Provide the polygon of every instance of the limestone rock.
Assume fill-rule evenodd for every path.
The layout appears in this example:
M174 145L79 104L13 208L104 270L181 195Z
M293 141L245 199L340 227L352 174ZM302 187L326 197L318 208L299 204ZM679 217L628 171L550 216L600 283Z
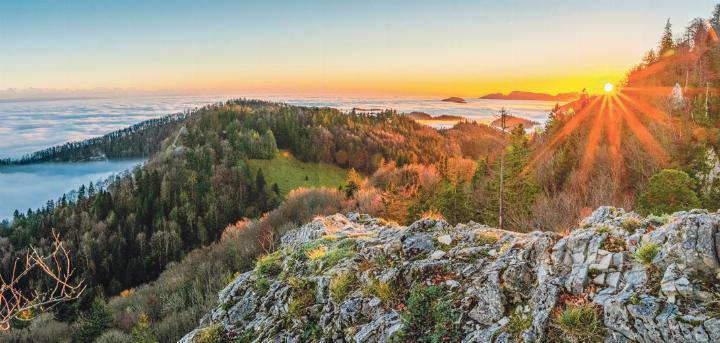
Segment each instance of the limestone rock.
M563 307L565 298L585 298L598 306L606 329L605 342L720 342L720 320L712 318L709 307L718 301L708 287L716 287L720 264L717 254L720 249L720 214L703 211L678 212L664 225L612 207L600 207L566 236L545 232L517 233L499 230L475 223L451 225L442 220L422 219L406 227L391 225L366 215L352 213L318 218L283 235L278 249L283 270L281 276L265 276L249 271L241 274L218 293L218 306L203 317L198 327L179 341L191 343L211 325L222 325L226 336L232 340L247 332L253 332L253 342L299 342L311 322L322 334L320 342L387 342L405 328L408 295L412 289L433 286L443 291L452 301L445 313L457 313L457 338L463 342L542 342L547 340L555 311ZM296 253L310 242L325 245L326 254L345 257L324 260L322 264ZM658 244L658 253L650 265L644 265L632 257L640 242ZM515 310L532 318L523 332L508 332ZM356 283L340 289L334 280L347 273L356 275ZM638 223L631 234L624 225L629 219ZM258 281L261 277L270 284L259 288Z

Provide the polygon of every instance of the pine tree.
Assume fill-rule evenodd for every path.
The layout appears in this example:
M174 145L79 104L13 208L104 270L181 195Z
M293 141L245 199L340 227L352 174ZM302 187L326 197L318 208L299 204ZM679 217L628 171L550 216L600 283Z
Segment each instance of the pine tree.
M86 188L84 184L83 185L82 184L78 190L77 199L78 200L84 200L86 195Z
M538 188L531 173L525 170L530 157L531 149L527 138L521 125L511 132L510 141L506 149L506 155L504 169L504 214L507 226L517 228L521 221L530 216L530 208L538 192ZM499 170L500 166L496 164L494 175L486 184L485 194L487 194L487 201L483 215L486 224L494 226L499 225L499 212L500 174Z
M96 297L89 310L82 315L78 331L75 338L76 341L82 343L88 343L92 342L106 330L112 327L113 323L113 319L112 316L106 308L104 301L100 297Z
M96 190L94 185L93 182L90 182L88 189L88 197L91 197L95 195Z
M714 9L712 13L712 15L710 19L710 22L715 29L716 30L720 29L720 4L717 4Z
M652 49L651 49L643 56L642 61L642 65L647 66L653 64L657 61L657 57L654 50Z
M144 313L140 313L137 324L133 327L132 332L131 343L157 343L158 340L153 333L150 327L149 317Z
M674 48L674 44L672 30L672 25L669 18L668 18L665 26L663 34L661 38L660 43L658 50L658 54L660 57L664 57L672 52Z
M267 184L265 179L264 174L262 169L258 169L257 173L256 174L255 182L256 192L259 194L264 192Z
M345 187L345 192L347 197L352 197L355 192L359 190L362 182L362 176L352 167L348 175L347 183Z
M267 130L261 138L262 154L262 158L267 159L272 159L274 156L277 150L276 140L274 135L271 130Z

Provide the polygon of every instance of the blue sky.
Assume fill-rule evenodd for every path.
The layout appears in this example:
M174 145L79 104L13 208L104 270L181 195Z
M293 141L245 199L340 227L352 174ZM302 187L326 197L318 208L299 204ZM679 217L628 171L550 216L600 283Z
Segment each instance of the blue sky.
M655 47L666 18L670 17L678 34L692 17L709 17L715 1L341 1L4 1L0 2L0 89L29 87L84 89L98 87L136 88L146 90L171 89L266 91L389 93L470 94L519 88L543 91L573 90L583 84L617 80L647 49Z

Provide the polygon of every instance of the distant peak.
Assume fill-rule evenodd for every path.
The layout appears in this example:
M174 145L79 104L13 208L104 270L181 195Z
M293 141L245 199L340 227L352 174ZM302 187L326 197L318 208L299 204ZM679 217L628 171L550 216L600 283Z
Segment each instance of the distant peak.
M568 101L575 100L578 96L580 94L576 92L560 93L553 95L545 93L540 93L525 91L512 91L506 95L502 93L491 93L480 97L480 99L487 99L510 100L531 100L554 101Z

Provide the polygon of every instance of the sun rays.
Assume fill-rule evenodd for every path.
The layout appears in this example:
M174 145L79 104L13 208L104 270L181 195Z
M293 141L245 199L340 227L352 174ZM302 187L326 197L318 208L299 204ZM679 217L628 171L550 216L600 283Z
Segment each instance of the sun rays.
M587 181L595 168L600 149L606 149L610 164L612 176L616 178L622 176L624 167L623 146L623 131L627 129L632 137L636 138L644 151L660 163L666 163L669 159L669 155L651 132L646 124L657 123L663 126L668 126L672 123L668 114L650 103L649 98L653 95L662 93L657 89L631 88L618 89L613 87L606 87L606 94L592 96L583 101L578 101L579 111L574 106L570 111L570 116L547 144L533 158L529 166L533 165L541 159L546 157L579 130L589 127L579 162L579 175L582 181ZM670 88L662 95L669 96L671 92Z

